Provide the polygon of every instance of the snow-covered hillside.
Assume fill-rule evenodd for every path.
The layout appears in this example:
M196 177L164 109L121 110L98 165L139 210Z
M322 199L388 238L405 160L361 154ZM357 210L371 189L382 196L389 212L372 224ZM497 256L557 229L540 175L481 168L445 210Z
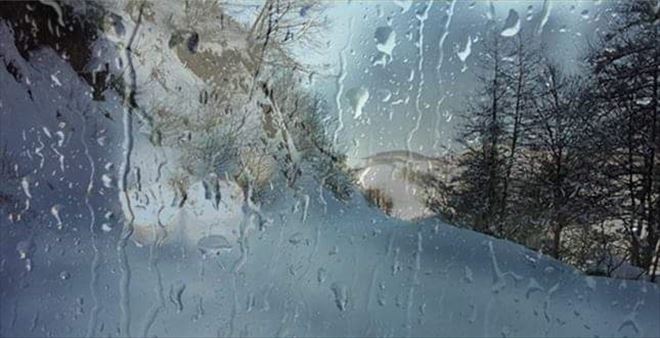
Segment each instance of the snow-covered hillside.
M455 164L446 159L428 157L417 153L405 151L391 151L371 155L356 165L357 184L364 191L376 190L383 194L384 198L393 201L389 215L405 220L418 220L435 215L427 206L428 193L422 185L411 177L409 173L420 173L437 175L446 182L450 182L456 170Z
M265 83L254 87L245 30L227 18L219 29L211 8L191 31L190 15L175 2L154 2L139 10L130 1L105 4L107 29L91 46L91 58L80 69L53 47L31 48L28 57L22 54L15 27L0 19L0 146L6 146L12 174L2 184L2 191L17 199L0 218L0 336L175 336L660 336L660 290L656 284L585 276L558 262L514 244L430 220L414 224L387 217L357 194L342 202L319 181L315 167L304 161L299 134L289 130ZM99 94L84 74L106 72L124 80L124 87L109 85ZM228 140L235 122L242 127L234 139L242 151L215 161L223 147L208 140ZM284 162L297 181L279 171ZM60 6L52 18L62 17ZM287 159L264 157L273 153Z

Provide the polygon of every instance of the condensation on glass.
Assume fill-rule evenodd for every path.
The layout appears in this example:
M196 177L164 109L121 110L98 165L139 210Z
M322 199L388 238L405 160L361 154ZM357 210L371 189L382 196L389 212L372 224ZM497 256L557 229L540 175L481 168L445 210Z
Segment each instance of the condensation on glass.
M330 2L311 0L213 1L92 1L0 2L0 335L15 337L398 336L660 336L660 293L657 282L660 182L658 1L366 1Z

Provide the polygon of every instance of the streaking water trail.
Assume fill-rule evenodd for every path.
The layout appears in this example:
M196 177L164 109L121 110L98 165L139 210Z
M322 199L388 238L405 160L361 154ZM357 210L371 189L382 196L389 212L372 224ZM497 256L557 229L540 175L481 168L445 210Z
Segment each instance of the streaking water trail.
M545 0L543 6L543 8L541 14L541 19L538 26L537 31L537 35L541 35L546 24L548 22L551 10L551 4L550 0Z
M337 93L335 98L335 102L337 107L338 113L338 127L334 133L333 142L336 146L339 135L339 132L344 129L343 114L343 109L341 105L341 97L343 93L344 81L346 77L346 53L350 46L353 36L353 18L350 18L348 27L349 33L346 43L342 49L339 54L340 67L339 72L336 83L337 89Z
M447 37L449 33L449 28L453 17L456 0L452 0L452 1L449 5L449 7L446 12L447 14L447 20L444 26L444 30L439 41L439 58L438 63L436 67L436 71L438 74L438 83L441 84L442 82L442 78L440 74L440 71L444 61L444 45Z
M422 234L419 230L417 233L417 248L414 254L415 259L415 263L410 287L408 291L408 297L406 311L406 316L407 336L410 338L411 334L412 324L411 326L412 312L414 301L415 288L419 283L419 272L421 269L421 257L423 249L422 242L423 238Z
M442 135L441 136L440 127L441 117L440 108L446 97L446 95L442 95L444 96L439 100L438 101L436 107L436 118L434 131L435 137L434 142L433 149L437 151L440 140Z
M83 111L79 114L80 116L82 127L80 135L80 140L86 157L90 166L90 173L84 199L87 208L90 215L89 231L90 231L93 253L92 263L90 273L90 281L89 288L92 296L93 306L90 315L86 336L90 337L94 336L98 314L101 308L99 302L97 289L98 279L98 272L100 257L100 252L97 245L97 237L95 232L96 218L95 212L90 202L90 197L94 187L94 179L96 170L93 158L90 154L88 145L86 141L86 137L87 127Z
M159 251L162 239L157 237L157 227L161 226L160 221L157 224L152 224L153 234L155 241L150 248L149 257L150 269L154 273L156 280L156 285L155 290L157 301L152 306L146 316L144 325L141 333L142 337L149 337L149 332L158 315L164 306L165 302L162 279L162 275L158 264L159 258ZM158 212L158 219L160 219L160 214L165 207L162 202Z
M417 15L419 22L419 37L418 48L419 60L417 69L420 79L417 88L417 92L415 104L415 108L417 116L415 127L409 133L406 143L406 150L410 153L412 150L411 145L414 135L419 129L421 125L422 114L420 104L422 94L422 90L424 86L424 74L423 70L424 54L424 46L423 31L425 22L428 17L428 13L434 2L430 1L423 11L423 12Z
M130 164L130 158L132 150L132 115L129 109L125 109L123 118L124 132L124 137L123 152L124 158L119 169L120 177L118 184L119 188L119 197L125 218L124 224L117 246L119 256L121 273L120 284L120 306L121 312L120 325L120 329L123 335L130 337L130 315L129 288L131 272L125 248L129 239L133 232L133 223L135 218L131 206L126 185Z
M141 23L144 6L144 2L140 8L135 27L126 47L125 51L129 66L130 71L131 85L126 87L123 115L122 119L124 139L123 146L123 160L119 168L119 199L121 203L125 220L120 237L117 244L121 274L119 287L120 295L120 309L121 313L120 322L120 334L130 338L130 291L129 287L130 283L131 273L130 267L125 249L129 239L133 232L133 224L135 217L131 205L127 189L127 180L130 170L130 159L133 147L132 128L133 109L131 100L133 99L136 91L136 75L131 56L131 47Z
M441 68L444 62L444 45L447 37L449 33L449 29L451 24L455 8L456 0L452 0L446 12L447 14L447 18L445 23L443 32L439 41L439 56L438 63L436 67L436 71L438 79L438 84L442 84L443 79L441 73ZM437 145L440 139L440 124L441 118L440 107L444 101L444 97L437 102L436 111L435 140L433 149L437 149Z

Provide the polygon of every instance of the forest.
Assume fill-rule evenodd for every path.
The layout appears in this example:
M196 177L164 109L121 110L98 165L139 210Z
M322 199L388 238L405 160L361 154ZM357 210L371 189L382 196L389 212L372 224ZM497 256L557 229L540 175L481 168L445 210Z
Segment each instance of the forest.
M481 84L477 91L466 97L462 123L457 138L460 148L447 155L451 159L453 174L449 176L430 173L412 173L413 179L425 188L427 206L450 222L481 232L520 243L573 265L590 274L656 280L659 262L660 180L660 140L658 103L660 71L659 14L657 5L650 1L629 1L614 6L615 18L589 47L577 71L569 71L549 57L548 47L539 42L535 30L522 30L510 38L493 27L485 42L485 52L480 55L475 73ZM623 276L616 273L625 263L637 267Z

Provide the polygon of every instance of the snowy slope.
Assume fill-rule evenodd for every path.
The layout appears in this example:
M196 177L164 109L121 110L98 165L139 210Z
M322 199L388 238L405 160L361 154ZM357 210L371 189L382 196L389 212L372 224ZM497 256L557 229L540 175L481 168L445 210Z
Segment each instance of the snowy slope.
M128 252L131 269L127 326L133 335L180 336L238 335L243 336L303 335L310 336L606 336L657 336L660 290L653 284L584 276L553 260L538 255L520 246L442 224L409 224L388 219L356 199L351 207L342 206L326 195L326 207L313 197L303 223L304 208L293 212L294 198L284 198L263 209L277 220L264 230L245 238L213 258L175 245L150 250L131 247ZM15 280L2 279L12 292L3 295L3 304L17 304L2 314L3 335L41 335L40 331L32 331L33 323L54 335L84 335L89 324L90 296L88 291L90 259L83 253L49 257L36 253L33 271ZM101 268L101 288L96 292L102 312L93 323L99 334L117 335L122 309L117 288L121 281L116 270L111 238L104 238L109 244L103 254L109 262ZM20 276L22 267L15 264L18 258L13 256L5 266L5 274ZM37 235L35 239L40 250L49 239ZM36 310L44 308L64 308L64 312ZM71 273L64 280L61 271Z
M372 155L364 159L361 163L357 164L357 183L363 190L372 189L378 189L388 198L392 200L392 209L389 215L405 220L415 220L433 216L433 212L427 207L425 201L427 196L423 186L406 176L406 170L427 174L444 170L444 178L449 180L449 172L453 166L445 160L428 157L414 152L398 151L391 151Z

